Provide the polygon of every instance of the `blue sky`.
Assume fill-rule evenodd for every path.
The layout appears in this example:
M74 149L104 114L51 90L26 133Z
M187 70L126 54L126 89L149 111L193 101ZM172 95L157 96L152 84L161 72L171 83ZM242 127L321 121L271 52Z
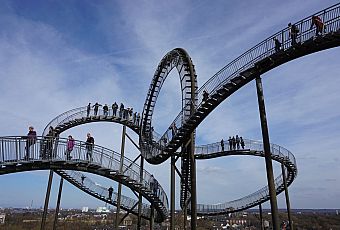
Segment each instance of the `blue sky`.
M110 103L121 102L141 112L148 88L155 70L162 57L173 48L181 47L187 50L195 65L199 87L220 69L241 54L266 38L287 26L288 22L294 22L338 2L311 0L303 3L297 0L281 1L159 1L27 1L3 1L0 7L0 89L2 93L0 103L0 136L11 135L25 135L30 124L41 134L46 124L56 116L68 110L86 105L90 102ZM337 106L340 102L340 96L338 92L340 67L338 63L340 50L336 48L304 57L281 66L263 75L263 83L271 142L281 145L290 150L296 157L299 171L298 176L289 189L292 208L340 208L340 166L339 147L340 110ZM245 196L266 185L266 179L264 159L249 157L227 157L197 162L198 202L207 204L224 202ZM222 103L197 129L197 144L206 144L218 141L231 135L239 134L248 139L261 140L261 134L256 95L255 83L251 82ZM30 205L32 199L35 207L42 207L46 188L48 172L37 171L0 176L0 207L21 207ZM155 110L153 123L157 132L162 133L179 112L181 101L179 78L173 71L164 84ZM68 130L64 135L72 134L76 139L85 140L87 132L92 132L97 144L119 151L122 127L116 124L102 123L85 125ZM103 206L103 202L98 201L65 183L61 207ZM156 176L164 188L169 192L169 160L160 166L146 165L147 169ZM132 143L127 143L127 156L133 160L138 154ZM51 202L52 208L55 204L58 181L55 177ZM94 180L103 185L117 184L93 175ZM278 196L279 208L285 208L283 194ZM281 168L274 163L276 176ZM137 136L130 131L131 136L137 141ZM132 194L125 189L126 196Z

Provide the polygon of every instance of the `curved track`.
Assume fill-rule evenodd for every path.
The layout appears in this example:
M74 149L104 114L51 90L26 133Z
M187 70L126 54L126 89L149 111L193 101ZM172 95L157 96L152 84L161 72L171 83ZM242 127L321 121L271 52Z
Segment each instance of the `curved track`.
M212 205L197 204L197 215L218 215L230 213L245 210L252 207L269 200L269 188L266 186L259 190L245 197L229 202ZM229 146L225 146L225 150L221 148L220 142L202 146L197 146L195 149L195 158L199 160L216 158L224 156L247 155L264 157L263 146L262 142L250 140L245 140L245 149L234 150L230 150ZM287 185L290 185L297 176L297 167L294 155L286 149L278 145L271 144L271 158L276 161L284 165L286 171L287 181ZM275 180L276 193L278 194L284 191L283 176L279 175Z
M82 177L85 176L81 172L68 170L55 170L55 172L66 180L73 185L90 195L96 198L112 205L117 206L117 198L118 194L114 191L111 199L109 199L108 194L108 188L104 187L93 181L87 177L82 181ZM138 200L135 200L125 196L121 195L121 209L133 213L134 215L138 215L138 210L135 206L138 204ZM141 214L144 219L150 219L151 212L150 207L146 204L142 204L142 210Z
M156 138L156 135L151 135L154 139L148 142L149 148L152 149L151 159L149 158L148 162L156 164L163 162L169 158L190 136L202 121L222 102L243 86L262 74L274 68L297 58L323 50L335 47L340 46L340 3L315 14L322 18L327 28L326 33L321 36L315 37L315 27L310 31L311 21L311 16L300 21L294 24L299 28L300 32L297 39L299 43L293 47L289 35L289 28L286 28L269 37L240 56L223 68L207 81L196 93L196 98L199 102L193 114L187 117L185 110L181 111L166 131L160 138ZM275 52L273 38L279 38L282 42L283 51ZM203 101L203 92L206 91L209 95L207 100ZM177 128L175 133L171 128L175 124ZM184 107L191 107L191 102L188 102ZM158 83L152 81L150 88Z
M153 131L152 118L154 109L159 94L163 84L170 72L175 68L176 68L180 77L182 97L182 115L186 118L191 116L196 106L197 102L196 92L197 90L197 78L192 60L185 50L180 48L176 48L168 53L163 57L156 70L149 88L144 106L142 117L140 143L142 154L149 163L156 164L164 162L167 158L163 158L164 154L158 154L160 150L158 145L153 144L155 139L161 140L164 145L167 141L165 138L159 139L157 133ZM177 129L172 126L170 130Z
M88 123L99 122L111 122L118 123L124 125L128 127L136 133L139 134L139 122L136 117L135 121L132 117L124 118L119 115L118 110L116 116L113 115L112 109L109 109L107 117L104 115L104 111L102 109L98 109L98 116L91 115L94 113L92 108L90 112L90 116L87 116L87 107L82 107L70 110L63 113L58 116L51 121L49 123L45 128L43 132L42 136L48 136L49 127L53 127L57 135L73 127Z
M158 215L156 219L160 222L167 218L168 212L168 202L166 194L161 186L158 187L159 191L156 197L151 189L150 183L152 179L151 174L144 170L143 173L143 180L140 182L140 167L125 157L123 164L123 173L119 173L120 163L120 155L113 151L103 147L95 145L92 151L92 158L88 157L86 146L84 142L76 141L74 148L71 154L73 160L67 160L65 154L67 143L66 139L53 140L46 138L38 138L34 144L29 147L29 158L26 157L26 140L21 137L0 137L0 142L1 146L0 151L0 175L18 172L37 170L74 170L87 172L103 176L121 183L135 191L140 191L143 196L150 202L154 204L156 210ZM39 147L45 145L50 142L52 148L47 153Z

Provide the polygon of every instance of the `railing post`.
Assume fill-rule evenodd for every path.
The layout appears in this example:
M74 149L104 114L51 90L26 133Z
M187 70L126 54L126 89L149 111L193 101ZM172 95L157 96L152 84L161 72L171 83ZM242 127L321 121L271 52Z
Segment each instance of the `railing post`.
M56 228L58 217L60 206L61 197L63 185L63 177L61 177L60 180L59 190L58 195L56 208L55 213L54 221L53 226L53 230L57 229Z
M265 158L267 177L269 191L271 208L273 227L274 230L279 230L278 209L277 202L275 185L274 180L274 176L271 157L270 146L269 135L266 116L264 99L262 83L260 76L256 76L256 82L258 101L261 124L261 127L262 133Z
M121 150L120 166L119 171L121 174L123 171L124 156L125 148L125 141L126 131L126 127L127 126L123 125L122 135ZM121 201L121 193L122 187L121 183L118 183L118 192L117 201L116 216L115 229L118 229L119 221L119 216Z
M50 171L48 183L45 199L44 209L42 218L41 227L40 229L43 230L45 230L46 216L47 216L49 200L50 194L52 183L53 176L53 172L51 169Z
M288 190L286 175L285 168L283 163L281 163L281 167L282 171L283 181L285 193L286 203L287 212L288 216L289 224L290 229L293 230L293 225L291 215L291 211L289 195Z

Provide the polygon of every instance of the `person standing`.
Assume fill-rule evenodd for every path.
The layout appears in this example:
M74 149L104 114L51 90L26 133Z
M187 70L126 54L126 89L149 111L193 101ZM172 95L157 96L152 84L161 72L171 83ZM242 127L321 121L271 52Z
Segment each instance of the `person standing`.
M312 29L312 28L315 24L316 28L316 36L322 35L322 34L324 30L325 26L320 17L318 16L313 15L312 17L312 21L310 29Z
M220 143L221 144L222 152L224 152L224 140L222 139Z
M29 131L26 137L23 138L26 139L26 155L24 159L27 160L31 159L30 158L30 147L34 144L36 143L37 138L36 131L34 131L34 127L32 126L30 126L29 129Z
M240 148L240 139L238 135L237 134L235 140L236 142L237 150L241 149Z
M281 51L281 44L279 40L275 37L276 38L273 38L274 43L275 47L275 52L277 52Z
M245 145L244 141L242 137L240 137L240 143L243 150L245 146Z
M202 102L206 102L208 100L209 94L206 90L203 90L203 97Z
M234 135L232 138L232 142L233 150L237 149L236 148L236 141Z
M299 30L296 25L289 23L288 25L289 29L289 32L291 40L291 45L293 46L297 45L297 41L296 41L299 31Z
M108 189L108 192L109 200L112 200L113 189L111 185Z
M72 136L70 135L69 134L67 142L66 157L67 160L71 160L72 159L71 155L70 155L73 150L75 143L75 142Z
M87 117L89 117L91 109L91 103L89 103L87 107Z
M82 174L81 179L81 183L83 186L84 181L86 177Z
M116 117L117 116L117 112L118 106L116 102L114 102L112 106L113 116Z
M229 149L231 152L232 148L232 139L230 135L228 141L229 145Z
M101 106L97 101L93 107L94 107L94 116L97 116L99 108L99 106Z
M86 143L86 151L87 149L86 155L86 159L87 161L91 161L93 160L92 157L92 153L94 145L94 139L89 132L88 134L87 132L87 139L85 145Z
M140 113L137 114L136 125L139 126L140 120L141 118Z
M119 117L122 118L123 118L124 106L124 104L122 103L120 104L119 113Z
M108 106L106 103L103 107L103 113L106 118L108 115Z

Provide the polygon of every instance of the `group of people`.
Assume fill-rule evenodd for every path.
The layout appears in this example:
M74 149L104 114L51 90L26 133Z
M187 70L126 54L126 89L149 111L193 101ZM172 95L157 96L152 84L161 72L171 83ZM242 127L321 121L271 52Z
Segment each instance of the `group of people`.
M118 117L122 119L125 119L133 123L134 125L139 126L140 121L141 117L140 113L134 112L132 107L130 108L125 108L124 104L120 102L120 106L115 102L111 105L112 111L112 116L114 117ZM87 106L87 117L89 117L91 112L91 108L95 108L93 110L94 112L94 116L98 116L99 107L103 106L103 115L106 117L109 116L109 107L106 103L104 106L100 105L97 101L92 107L90 102Z
M325 32L326 28L325 24L319 16L313 15L311 21L310 31L315 25L316 29L316 36L318 36L322 35L323 32ZM289 23L288 25L289 31L289 36L291 39L291 45L293 46L297 45L297 38L300 31L297 25ZM282 50L281 45L282 47L282 45L278 38L274 37L273 39L274 43L275 51L278 52Z
M40 154L39 154L42 159L47 159L56 157L56 151L52 151L55 138L55 132L52 126L51 127L50 125L48 134L45 136L41 143ZM29 131L27 135L21 138L26 139L25 153L24 160L28 160L32 157L31 155L32 149L35 143L36 143L37 137L36 131L35 131L33 126L29 126ZM94 145L94 139L89 132L88 134L87 132L87 139L85 143L86 149L86 159L88 160L92 160L92 153ZM65 157L66 155L66 160L70 160L72 159L71 152L72 152L75 145L75 141L71 134L70 136L69 134L66 145Z
M242 151L245 147L245 143L242 137L239 137L237 134L235 138L235 136L231 137L231 135L228 140L229 148L228 150L230 151L233 150L240 150L240 146L242 149ZM220 143L222 152L225 151L225 141L222 139Z

